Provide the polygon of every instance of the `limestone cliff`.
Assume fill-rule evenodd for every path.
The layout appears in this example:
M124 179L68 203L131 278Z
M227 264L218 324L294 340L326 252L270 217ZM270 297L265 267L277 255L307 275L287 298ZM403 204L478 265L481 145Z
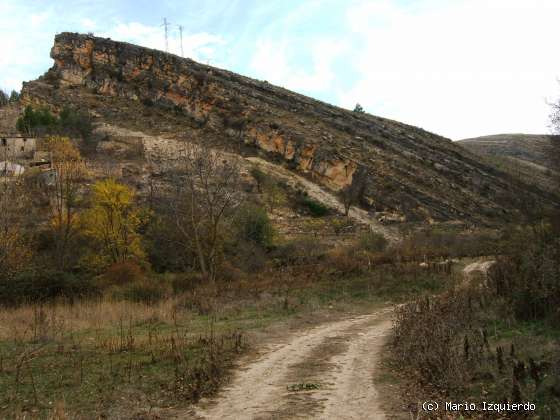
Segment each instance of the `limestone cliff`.
M38 80L24 84L22 99L24 103L43 103L56 109L65 104L71 104L89 111L101 120L160 135L172 136L182 141L203 141L246 153L261 154L265 158L285 162L286 166L335 191L355 182L358 174L366 183L361 206L373 212L392 212L411 220L466 220L485 223L510 217L529 200L552 206L557 198L512 179L494 168L482 163L473 155L444 138L415 127L370 115L351 112L269 84L162 52L112 40L71 33L56 35L51 54L55 65Z

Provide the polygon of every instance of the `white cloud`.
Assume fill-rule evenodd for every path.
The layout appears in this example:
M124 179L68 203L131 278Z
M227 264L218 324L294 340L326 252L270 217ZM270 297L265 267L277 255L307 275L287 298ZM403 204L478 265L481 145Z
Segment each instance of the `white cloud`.
M31 26L38 26L44 24L46 20L50 18L50 13L48 12L44 12L40 13L32 14L29 18L29 22Z
M37 54L37 47L45 44L46 39L41 31L34 30L34 28L43 27L48 23L51 13L47 11L39 13L24 13L17 3L13 2L0 2L0 16L7 17L3 19L0 29L0 36L2 40L0 43L0 88L8 91L21 89L22 75L27 75L30 69L35 68L42 58ZM21 21L26 20L29 22L29 30L26 30L24 34L21 33Z
M400 7L393 1L359 3L347 11L347 24L365 43L364 49L354 56L353 64L361 76L350 91L339 94L341 105L350 108L358 101L369 111L424 127L450 137L457 138L508 131L525 132L546 132L548 109L543 97L557 92L556 77L560 71L560 57L556 54L558 34L557 23L560 16L560 3L550 1L535 2L511 0L470 0L457 2L424 2L425 8L412 10Z
M85 18L80 21L82 28L88 31L92 31L92 30L96 29L97 25L95 21L89 18Z
M332 67L333 62L345 49L341 42L325 39L311 43L308 54L313 66L309 69L304 69L298 61L289 55L293 45L286 40L277 41L270 39L256 41L256 48L249 65L253 73L257 77L293 90L307 92L319 92L332 89L336 76Z

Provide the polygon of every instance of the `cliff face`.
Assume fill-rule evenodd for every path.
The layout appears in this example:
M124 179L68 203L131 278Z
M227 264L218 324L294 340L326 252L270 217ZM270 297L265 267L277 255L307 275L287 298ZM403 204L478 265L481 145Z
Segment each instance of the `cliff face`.
M267 158L282 161L291 169L307 175L313 180L335 191L356 182L363 182L365 186L362 205L373 212L393 212L412 220L450 220L457 219L483 222L507 218L521 206L526 198L551 204L555 199L507 177L495 169L480 162L471 154L446 139L418 128L382 118L347 111L274 86L169 54L107 39L64 32L56 36L51 55L55 65L39 80L24 84L22 99L25 103L39 103L58 108L66 103L89 110L104 121L186 140L206 141L261 154Z

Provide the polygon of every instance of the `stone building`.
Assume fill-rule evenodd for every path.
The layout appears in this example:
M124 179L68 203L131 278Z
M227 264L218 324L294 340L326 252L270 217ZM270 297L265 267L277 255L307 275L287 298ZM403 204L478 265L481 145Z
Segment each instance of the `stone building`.
M11 135L11 136L0 135L0 159L20 159L33 158L33 156L37 146L37 142L35 138L29 137Z
M6 161L1 161L0 164L0 177L14 177L22 175L24 173L25 169L24 167L18 164L12 162Z

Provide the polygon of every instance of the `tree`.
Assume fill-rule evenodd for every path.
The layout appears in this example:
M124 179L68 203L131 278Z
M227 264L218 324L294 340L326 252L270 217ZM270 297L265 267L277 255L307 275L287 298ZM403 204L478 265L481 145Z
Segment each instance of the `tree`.
M272 244L273 234L273 228L271 222L265 209L254 204L246 204L241 206L235 217L236 234L237 238L246 241L252 242L262 247L267 247Z
M269 181L269 176L265 173L259 168L257 167L252 167L250 171L251 176L252 176L257 184L257 189L258 193L261 193L264 185Z
M353 112L360 113L365 113L365 112L362 106L358 103L357 103L353 111Z
M0 88L0 107L6 106L9 102L9 98L7 94L2 90Z
M130 188L111 179L107 179L93 184L93 195L91 208L84 212L82 220L85 230L85 234L93 240L98 252L98 257L93 260L100 265L109 265L113 263L124 262L130 259L143 258L144 253L138 231L143 222L142 213L134 201L134 193Z
M86 140L90 137L93 129L91 119L89 114L79 111L74 108L66 106L63 108L58 117L54 116L47 108L40 108L36 110L30 105L25 108L24 112L17 120L16 127L19 132L25 135L36 135L55 134L76 137L80 137Z
M24 232L25 222L25 218L28 213L26 208L28 201L23 184L19 179L13 180L9 180L0 175L0 279L10 279L25 267L31 261L31 249L29 241Z
M47 108L41 108L35 111L32 106L28 105L25 109L23 115L18 118L16 125L17 130L22 134L32 136L39 135L43 135L52 131L57 122L56 118L53 116Z
M63 137L49 137L43 142L43 146L50 154L53 167L56 172L53 185L47 186L44 191L47 195L52 215L51 225L55 247L54 247L56 263L60 270L66 269L68 252L72 242L79 231L78 215L79 197L81 182L86 173L86 167L78 149L70 139Z
M18 102L20 98L20 94L17 91L13 90L12 90L9 98L9 102L12 103Z
M232 217L234 209L239 205L239 166L237 161L229 159L222 153L193 145L188 145L181 155L174 171L175 197L170 200L175 227L189 248L186 252L193 252L196 256L199 268L205 277L212 282L215 281L223 244L225 221Z
M264 198L266 203L268 207L271 212L279 206L285 203L286 199L286 195L283 189L274 180L270 179L270 182L266 182L264 185Z
M344 208L344 215L348 217L351 207L359 202L362 198L364 193L365 188L366 174L363 168L359 167L352 176L352 180L350 184L341 189L339 194L343 204Z
M91 119L88 113L79 111L74 108L67 106L65 106L60 113L57 123L58 127L58 131L62 134L76 137L80 137L86 140L90 138L93 128Z

